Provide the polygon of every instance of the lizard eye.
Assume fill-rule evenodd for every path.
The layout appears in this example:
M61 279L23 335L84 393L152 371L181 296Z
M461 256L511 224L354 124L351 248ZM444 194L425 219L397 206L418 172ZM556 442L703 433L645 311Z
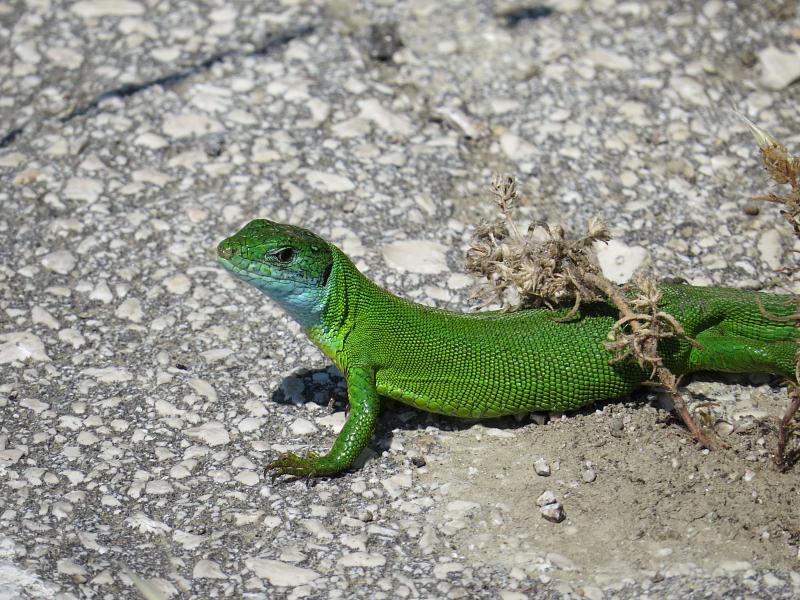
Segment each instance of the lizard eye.
M281 263L288 263L292 261L296 254L296 250L290 247L287 247L277 250L273 254L277 261Z

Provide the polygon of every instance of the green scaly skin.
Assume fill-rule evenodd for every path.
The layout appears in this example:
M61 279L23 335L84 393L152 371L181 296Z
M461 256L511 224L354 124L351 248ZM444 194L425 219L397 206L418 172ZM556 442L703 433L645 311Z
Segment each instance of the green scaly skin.
M348 381L349 417L330 451L323 455L285 453L267 467L275 473L309 477L335 474L349 467L366 445L375 429L381 395L430 412L469 418L495 417L531 411L572 410L602 400L625 395L647 380L649 375L632 362L609 364L611 356L603 344L619 312L607 303L584 305L576 317L565 323L553 319L568 312L541 309L463 314L423 306L393 295L367 279L338 248L305 229L257 219L218 245L219 260L229 271L265 292L300 323L308 337L338 366ZM794 324L771 320L760 312L759 299L767 311L783 317L796 311L791 297L725 288L662 284L660 307L678 319L687 333L701 345L700 349L681 339L662 340L658 353L676 376L695 371L762 372L793 376L798 331Z

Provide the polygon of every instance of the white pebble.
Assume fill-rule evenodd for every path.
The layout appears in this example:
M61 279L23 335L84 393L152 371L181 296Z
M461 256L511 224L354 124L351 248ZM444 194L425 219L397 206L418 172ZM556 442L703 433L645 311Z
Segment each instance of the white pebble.
M405 117L401 115L393 113L385 108L375 99L358 100L358 105L361 112L360 116L373 122L381 129L392 136L396 136L409 137L413 132L412 123Z
M151 480L153 481L148 481L145 487L145 493L152 495L164 495L169 494L173 492L173 487L168 481L162 480Z
M180 295L187 293L191 288L191 281L185 274L180 273L173 276L166 278L163 282L167 291L173 294Z
M222 571L220 567L216 562L206 559L201 559L196 564L193 570L192 575L193 579L225 579L226 575Z
M430 274L448 271L445 246L437 242L422 240L405 240L391 243L383 247L382 255L386 263L393 268L415 273Z
M102 181L96 179L75 177L68 180L64 192L64 196L68 199L83 201L91 204L95 202L104 191L104 187Z
M192 428L183 430L184 435L192 439L199 440L211 446L223 445L230 442L230 437L223 423L216 421L210 421L199 426Z
M140 3L129 0L82 0L73 4L70 8L72 12L85 19L107 16L125 16L140 15L145 12L144 6Z
M597 258L604 275L615 283L626 283L638 268L643 265L648 257L648 251L640 246L629 246L621 241L612 239L606 244L597 244Z
M40 338L29 332L25 331L0 334L0 364L5 364L17 361L24 361L30 359L35 362L51 360L45 351L44 345Z
M222 132L224 129L220 123L203 114L195 113L188 113L177 115L168 115L164 120L162 128L164 133L169 137L180 138L190 137Z
M133 298L127 298L119 305L115 312L115 314L118 318L128 320L135 323L141 323L144 315L140 300Z
M764 87L771 90L780 90L788 87L791 83L800 78L800 49L795 47L792 51L782 51L772 45L758 52L759 65L761 69L760 83Z
M110 303L113 299L113 295L105 279L100 280L90 294L90 299L100 301L106 304Z
M275 560L253 557L244 560L246 568L252 571L258 577L267 579L271 585L282 587L293 587L308 584L318 578L320 574L313 570L299 567L283 562Z
M546 490L540 494L536 501L536 504L541 507L546 505L556 503L556 498L554 492L550 490Z
M64 275L70 273L74 268L76 264L76 259L69 251L63 250L62 250L49 253L42 258L41 263L48 270Z
M633 68L634 64L627 56L602 48L598 48L588 52L585 57L588 61L597 66L607 68L613 70L629 70Z
M80 374L95 378L100 383L116 383L129 381L133 378L132 374L123 368L113 367L106 367L102 368L88 368L83 370Z
M240 483L247 486L254 486L258 484L260 479L258 473L250 469L241 469L233 478Z
M31 312L32 323L44 325L52 329L58 329L59 323L47 310L40 306L34 306Z
M338 565L345 567L379 567L385 565L386 559L383 555L375 553L359 552L354 552L352 553L344 554L337 562Z
M289 427L290 431L296 435L308 435L314 433L318 431L317 427L309 421L303 418L298 418Z
M347 176L315 170L306 172L306 178L310 185L318 191L331 193L351 191L355 189L355 185Z
M565 519L566 515L563 506L558 502L553 503L540 507L540 512L545 519L552 522L559 523Z

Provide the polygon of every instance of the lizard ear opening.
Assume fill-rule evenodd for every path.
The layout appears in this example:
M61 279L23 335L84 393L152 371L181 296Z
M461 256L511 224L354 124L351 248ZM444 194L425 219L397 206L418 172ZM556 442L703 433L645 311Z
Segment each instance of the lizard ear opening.
M330 275L332 271L333 264L332 263L328 265L327 266L322 275L321 282L321 286L324 287L327 283Z

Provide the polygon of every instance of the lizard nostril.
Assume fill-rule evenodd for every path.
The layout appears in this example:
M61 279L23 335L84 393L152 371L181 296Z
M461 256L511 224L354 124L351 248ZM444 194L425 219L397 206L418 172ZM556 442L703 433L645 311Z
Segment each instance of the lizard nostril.
M229 259L240 251L240 247L236 245L230 243L229 240L224 240L219 244L217 248L217 252L218 256L224 259Z

